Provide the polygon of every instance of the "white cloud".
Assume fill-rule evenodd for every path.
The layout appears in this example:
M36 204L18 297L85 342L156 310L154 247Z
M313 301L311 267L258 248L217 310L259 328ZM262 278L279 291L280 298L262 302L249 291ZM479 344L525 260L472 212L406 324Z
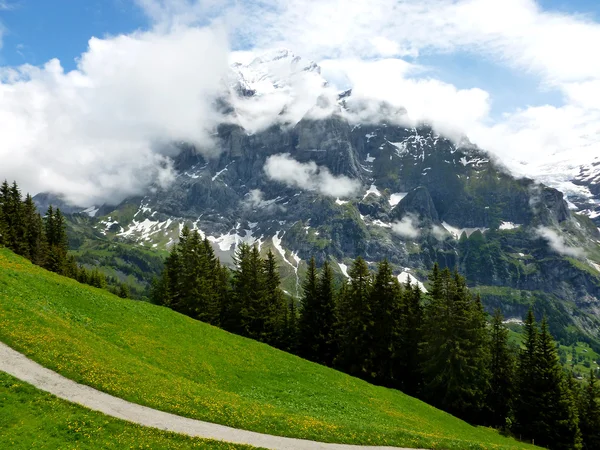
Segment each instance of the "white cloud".
M419 222L416 216L412 214L408 214L403 217L401 221L394 222L392 225L392 231L402 237L410 239L415 239L420 235Z
M544 11L535 0L420 0L356 0L350 3L339 0L275 0L248 4L246 14L249 20L237 34L258 47L283 45L321 61L326 77L338 86L354 86L357 96L382 98L397 107L406 107L407 116L397 115L400 120L432 122L438 130L454 136L464 132L475 143L492 151L504 159L514 159L508 166L532 177L556 173L557 162L572 175L581 160L589 160L600 153L600 59L593 57L593 43L600 42L600 24L589 17ZM557 91L564 96L564 105L523 105L518 111L507 111L500 119L489 116L492 99L488 93L478 88L462 89L423 75L423 69L392 57L427 55L435 62L435 55L460 53L539 77L540 89ZM381 115L375 102L360 118L372 120ZM517 166L517 161L529 163L524 167ZM539 165L540 160L552 166Z
M211 133L216 118L211 105L228 65L228 50L226 37L221 30L210 28L187 28L167 34L152 32L103 39L91 38L87 52L80 57L77 70L65 74L58 60L52 60L40 68L29 66L0 70L0 161L0 178L17 179L24 188L32 192L49 191L65 194L68 200L81 205L106 202L117 202L129 195L142 193L152 182L168 182L173 175L167 157L175 152L169 144L174 141L190 141L208 153L212 151Z
M426 0L417 1L401 0L355 0L349 3L338 0L299 0L292 2L285 0L251 2L244 7L248 20L245 27L237 32L259 47L280 45L303 50L311 57L320 59L358 56L364 58L415 55L421 52L451 52L463 50L485 54L518 68L541 74L549 81L580 80L597 76L600 72L600 60L589 55L589 43L600 41L600 26L586 17L545 12L534 0Z
M277 210L281 211L285 211L285 207L276 204L277 199L272 199L266 200L264 197L264 193L259 189L253 189L246 195L243 202L243 206L248 209L265 209L269 211Z
M360 182L345 176L335 176L331 174L327 168L318 166L315 162L302 163L297 161L291 157L288 153L270 156L266 161L264 168L265 172L270 179L283 183L291 187L297 187L304 190L315 191L331 197L341 198L353 196L357 194L361 187Z
M432 233L434 237L438 240L445 240L448 236L448 232L444 227L436 225L433 225L432 229Z
M0 69L0 159L0 177L18 178L28 191L51 190L64 193L74 203L116 201L127 195L140 193L149 183L173 177L166 157L173 151L159 144L177 139L200 143L208 150L210 130L216 118L209 107L222 82L230 56L248 63L260 49L284 46L309 59L320 60L329 88L318 74L275 73L290 82L255 98L235 99L239 122L252 133L275 123L295 123L307 114L317 119L335 111L335 87L353 86L353 106L361 106L347 116L354 121L392 120L411 125L425 120L452 138L464 132L474 142L507 160L512 168L530 177L556 171L558 161L574 173L578 162L600 155L600 61L590 51L591 43L600 42L600 24L587 17L545 12L534 0L355 0L346 3L341 0L259 0L247 3L227 0L134 0L152 21L154 31L106 39L92 39L75 72L64 73L58 61L51 61L41 68ZM459 88L431 76L431 69L397 59L406 56L450 54L461 52L538 76L541 86L564 93L564 105L526 106L497 120L490 117L491 94L477 87ZM234 47L245 51L229 56L226 29L235 40ZM209 23L223 23L223 28L194 28ZM317 169L320 185L328 179Z
M569 246L564 237L560 235L555 231L550 228L541 226L536 229L536 233L542 238L546 240L551 248L556 252L563 255L570 256L576 258L581 258L585 256L585 252L582 248Z
M415 79L410 76L423 72L422 68L397 59L385 59L374 61L354 60L327 60L322 63L325 77L332 73L332 78L347 81L352 88L352 101L360 104L355 113L350 116L350 120L363 122L367 121L378 122L385 120L412 125L424 122L430 123L445 134L454 135L472 128L488 117L490 108L489 95L486 91L476 88L460 90L451 85L432 78ZM391 114L389 109L380 109L382 101L394 107L393 111L399 111Z

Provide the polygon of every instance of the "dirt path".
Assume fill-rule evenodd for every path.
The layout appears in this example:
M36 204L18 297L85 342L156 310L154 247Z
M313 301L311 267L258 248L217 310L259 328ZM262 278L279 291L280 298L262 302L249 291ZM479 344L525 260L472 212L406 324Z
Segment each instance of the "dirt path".
M291 450L314 450L318 449L331 450L385 449L408 450L395 447L376 447L321 443L312 441L268 435L224 426L183 417L160 411L126 401L68 379L36 363L0 342L0 370L55 396L116 418L142 425L192 436L272 449Z

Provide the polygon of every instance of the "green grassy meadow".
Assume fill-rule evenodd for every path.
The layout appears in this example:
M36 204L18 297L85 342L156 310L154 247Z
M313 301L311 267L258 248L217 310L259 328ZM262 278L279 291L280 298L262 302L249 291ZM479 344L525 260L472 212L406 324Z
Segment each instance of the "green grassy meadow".
M13 450L44 449L146 449L212 449L219 450L250 449L253 447L230 444L188 437L155 429L143 427L110 417L62 400L39 390L0 371L0 448Z
M398 391L378 387L251 340L233 335L164 308L141 302L121 299L108 293L47 272L4 249L0 249L0 340L45 366L71 379L133 402L184 416L275 435L312 439L327 442L443 449L524 449L533 447L502 436L494 430L474 427Z

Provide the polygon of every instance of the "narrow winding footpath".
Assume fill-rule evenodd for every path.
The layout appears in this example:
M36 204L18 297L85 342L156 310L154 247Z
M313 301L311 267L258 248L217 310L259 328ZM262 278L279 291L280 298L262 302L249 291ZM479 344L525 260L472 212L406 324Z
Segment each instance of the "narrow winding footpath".
M141 425L192 436L278 450L357 450L361 449L378 450L386 449L407 450L396 447L375 447L322 443L300 439L281 437L243 430L187 418L164 412L132 403L70 380L57 373L45 368L0 342L0 370L9 374L57 397L105 414L109 416L121 419Z

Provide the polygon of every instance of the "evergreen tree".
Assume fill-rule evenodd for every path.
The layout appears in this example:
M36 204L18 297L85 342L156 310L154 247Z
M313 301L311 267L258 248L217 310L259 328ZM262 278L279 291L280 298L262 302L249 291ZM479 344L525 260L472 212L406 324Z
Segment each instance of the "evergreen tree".
M242 242L237 249L234 258L234 269L232 275L232 289L230 301L224 305L223 312L222 324L225 329L236 334L243 334L242 319L242 309L248 302L246 298L250 289L251 280L249 274L250 245Z
M129 288L126 284L122 283L119 286L117 295L121 298L125 299L130 298L130 292Z
M321 269L317 282L317 290L318 302L320 310L320 325L319 336L320 342L318 354L320 363L328 366L332 366L336 353L335 326L336 321L335 312L335 295L334 276L333 271L329 263L325 261Z
M0 233L2 233L2 241L4 245L14 252L22 256L29 257L26 239L26 227L24 215L24 206L22 202L21 193L16 182L9 186L8 182L6 180L0 187L0 203L1 207L0 211L1 215L0 220Z
M515 360L508 341L509 332L503 321L503 316L498 308L494 314L491 326L490 361L490 389L487 398L487 406L490 412L489 424L496 427L502 427L507 423L512 407L514 390L515 366Z
M400 299L400 310L397 337L398 341L394 359L394 377L397 387L409 394L414 396L419 395L422 384L422 373L420 351L422 340L423 310L421 303L421 291L418 285L411 286L408 280Z
M372 347L368 344L373 341L373 336L368 334L372 332L373 314L371 306L371 299L372 277L366 263L362 258L358 256L349 271L350 281L341 298L338 310L338 339L339 353L335 364L347 373L364 378L370 378L374 375L373 366L373 358Z
M0 185L0 245L9 247L10 237L9 239L10 225L9 218L8 205L10 190L7 180L3 180L5 181Z
M433 272L431 276L434 289L426 313L422 348L423 368L426 398L432 403L451 413L471 422L480 422L489 381L488 365L489 349L485 315L479 298L473 298L466 288L465 280L455 272L453 277L446 268L442 273Z
M517 396L515 400L515 432L524 438L534 440L536 444L559 450L581 448L581 435L578 425L578 419L575 398L562 371L555 343L549 332L546 318L542 321L541 332L537 328L531 308L525 322L525 334L524 349L520 351L517 379Z
M224 272L219 260L215 255L210 241L205 237L201 245L203 256L205 276L205 290L202 295L203 310L200 314L199 319L216 326L220 326L221 315L223 304L227 301L228 293L228 285L229 279L227 270Z
M264 328L263 341L274 346L283 347L285 339L284 337L285 333L284 325L287 312L287 306L283 292L280 287L280 279L277 262L273 253L270 249L264 262L265 278L265 311L266 315Z
M23 215L25 226L25 238L27 249L27 256L34 264L43 266L47 252L47 245L42 218L38 212L31 195L27 194L26 198L23 205Z
M16 182L14 182L10 189L9 205L10 223L11 232L9 234L11 240L11 244L10 248L19 255L29 258L27 241L26 240L26 223L24 215L24 205L22 201L22 195Z
M600 449L600 388L596 377L593 370L590 370L590 378L581 395L579 409L580 426L583 444L583 449Z
M251 247L246 244L241 244L238 248L235 259L236 266L233 278L233 302L231 306L236 310L230 310L230 317L233 332L259 340L263 340L266 335L266 321L268 316L266 294L266 280L264 263L256 246Z
M68 242L66 231L66 224L63 216L59 209L54 210L50 205L44 220L44 226L47 243L47 254L45 258L45 268L51 271L64 275L70 271L71 265L67 262Z
M334 330L335 322L335 310L333 278L333 273L329 263L325 262L318 276L315 261L312 257L309 262L307 274L303 286L302 308L300 312L299 327L299 342L301 355L306 358L322 364L329 365L333 364L335 340Z
M572 392L562 370L557 352L556 345L548 329L547 319L543 318L541 325L536 356L538 361L538 371L536 379L538 391L538 420L532 428L532 432L537 432L533 436L539 445L547 446L554 450L563 450L581 448L581 435L578 424L578 418L575 400Z
M285 320L285 349L291 353L296 354L298 350L299 344L298 345L299 327L298 312L294 298L290 298L288 304L288 313Z
M398 340L399 332L399 325L401 288L397 280L393 275L392 270L388 262L385 260L379 264L377 273L374 279L372 288L370 292L371 299L369 303L372 308L372 322L365 324L368 328L366 336L372 337L372 341L365 343L372 353L372 367L373 379L376 383L390 385L394 377L394 361L399 350Z
M538 367L537 369L538 360L537 356L538 352L538 344L539 334L532 309L530 307L524 325L524 334L523 347L519 353L516 381L516 391L513 429L518 436L529 436L532 423L536 422L538 404L537 379Z
M307 271L302 287L303 294L301 300L300 316L298 323L299 345L299 351L301 356L307 359L315 361L318 359L319 348L319 310L317 286L317 271L315 259L313 256L309 261Z

